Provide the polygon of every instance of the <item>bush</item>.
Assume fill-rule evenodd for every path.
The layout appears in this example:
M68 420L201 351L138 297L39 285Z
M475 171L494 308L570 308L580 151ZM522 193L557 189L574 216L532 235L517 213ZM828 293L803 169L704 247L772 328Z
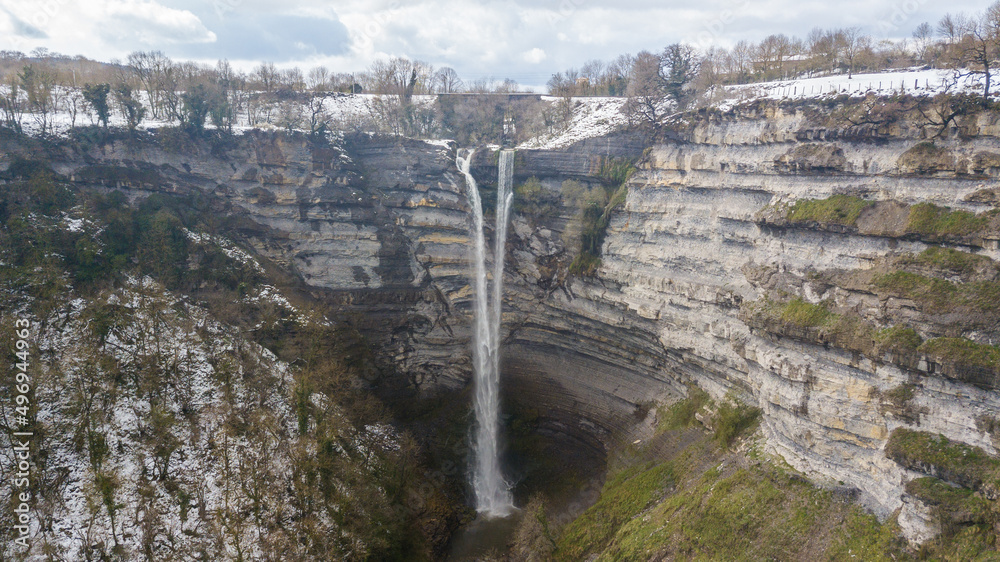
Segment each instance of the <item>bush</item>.
M537 177L530 177L528 180L514 188L514 197L512 205L515 212L527 216L535 222L542 218L554 215L558 207L556 198L547 192Z
M719 406L714 420L715 432L715 439L720 445L727 446L737 437L756 423L762 413L759 408L746 405L730 397Z
M627 182L637 169L634 162L627 158L604 158L601 162L598 175L605 187L613 190L618 188Z
M709 402L709 395L699 388L693 385L688 385L688 397L660 410L659 415L658 431L674 430L692 426L696 421L695 415L703 406Z

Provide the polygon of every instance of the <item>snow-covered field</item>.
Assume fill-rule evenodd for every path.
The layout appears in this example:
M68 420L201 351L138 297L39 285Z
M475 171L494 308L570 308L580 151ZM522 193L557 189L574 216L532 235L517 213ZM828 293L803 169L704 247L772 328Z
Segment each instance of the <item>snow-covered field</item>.
M732 86L726 86L726 92L741 100L765 98L774 99L801 99L843 94L860 95L872 94L886 96L904 93L919 96L930 96L947 91L952 92L981 91L983 81L978 77L968 77L957 80L951 70L930 69L925 70L894 71L879 73L855 74L850 78L846 75L838 75Z

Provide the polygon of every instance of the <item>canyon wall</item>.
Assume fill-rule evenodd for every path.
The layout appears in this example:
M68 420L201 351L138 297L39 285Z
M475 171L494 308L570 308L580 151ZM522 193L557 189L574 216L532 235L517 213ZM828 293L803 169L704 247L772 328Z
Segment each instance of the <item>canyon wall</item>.
M913 350L907 354L861 349L810 328L767 321L752 305L772 299L819 303L876 329L906 324L926 339L948 336L993 345L1000 335L989 313L973 323L954 313L933 314L910 299L876 290L864 272L885 271L887 260L916 255L935 245L997 260L1000 254L993 235L924 236L906 229L906 210L923 203L981 213L992 209L1000 163L1000 129L991 113L977 114L928 144L938 130L910 119L881 125L830 122L828 110L764 104L730 113L696 115L672 125L651 147L634 135L592 139L562 150L520 151L514 167L518 183L535 176L552 204L542 216L523 208L512 224L507 256L503 368L507 395L538 409L546 428L600 449L649 422L653 405L684 397L693 383L720 400L730 395L761 408L767 448L820 483L848 490L882 517L904 506L901 518L913 538L927 532L925 508L904 493L905 483L919 474L887 458L884 448L894 428L932 432L997 454L992 420L1000 418L1000 400L993 379ZM308 292L330 304L369 338L387 369L424 394L462 388L470 379L469 213L464 184L454 165L455 144L355 136L320 145L303 136L256 132L222 146L169 147L161 141L121 140L88 150L65 143L46 150L58 173L99 189L120 188L136 196L157 192L212 195L226 206L222 212L239 219L225 235L243 241L276 266L296 274ZM616 157L639 161L624 204L612 213L595 276L570 275L567 268L579 251L579 205L564 192L566 179L597 187L601 165ZM852 221L789 221L786 204L838 195L878 202ZM481 151L473 171L487 186L496 173L489 152ZM31 151L6 138L8 161ZM902 404L890 398L902 388L909 392Z
M620 420L649 400L664 400L685 390L678 383L695 383L718 400L731 393L763 410L762 426L768 449L818 482L847 491L883 517L904 506L900 520L910 537L919 540L929 535L927 509L903 491L906 482L920 475L887 458L884 448L892 430L901 427L942 435L996 454L996 439L988 422L1000 414L1000 400L991 373L976 378L967 366L950 368L918 353L904 360L889 353L863 353L806 329L796 330L759 321L750 304L766 298L802 299L806 303L821 303L873 327L910 326L924 338L962 337L991 346L999 341L995 320L929 313L910 299L885 294L856 280L895 257L918 255L933 244L997 260L999 256L993 236L928 238L905 230L906 215L890 211L923 203L980 213L990 210L998 169L989 159L1000 149L995 115L979 114L928 146L927 139L939 131L911 121L884 127L836 125L803 109L771 106L722 116L706 116L676 125L672 140L651 147L629 184L628 200L611 219L599 269L593 278L567 276L554 283L545 265L562 250L558 222L535 229L522 217L513 230L517 238L509 268L511 313L507 366L515 380L532 381L537 395L570 413L603 412L602 420ZM798 200L825 200L836 194L882 202L867 208L853 225L786 220L787 206ZM885 397L906 388L905 408Z

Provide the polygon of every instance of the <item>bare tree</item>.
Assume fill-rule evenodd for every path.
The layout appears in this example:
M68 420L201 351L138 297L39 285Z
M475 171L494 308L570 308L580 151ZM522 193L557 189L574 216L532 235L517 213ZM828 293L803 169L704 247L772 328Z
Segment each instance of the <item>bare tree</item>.
M370 65L367 74L367 90L376 93L403 96L427 93L433 88L434 76L433 67L420 61L413 61L399 57L395 57L387 59L378 59Z
M440 93L453 93L461 91L464 85L457 73L452 67L443 67L436 72L435 77L435 88Z
M325 99L328 94L322 93L314 93L309 95L307 106L308 118L311 136L320 136L324 134L328 128L331 120L331 116L325 107Z
M330 74L327 68L322 66L318 66L311 69L308 73L306 80L307 87L314 92L322 92L328 90L330 83Z
M660 73L661 65L660 57L647 51L642 51L636 55L626 92L627 99L623 109L630 122L634 125L656 128L663 116L663 103L666 93L665 84Z
M870 47L870 38L864 34L860 27L856 26L840 30L839 34L842 38L843 52L845 58L848 66L848 79L852 78L857 58L865 49Z
M819 28L814 28L809 34L806 40L806 47L810 55L813 70L832 71L837 63L843 50L843 38L841 32L824 30Z
M937 26L937 32L947 43L951 44L955 43L961 38L962 34L961 28L965 26L966 17L961 14L955 16L947 14L940 19Z
M729 53L725 63L726 67L726 71L732 81L739 84L744 83L749 79L753 69L753 53L755 49L754 45L744 40L737 42Z
M174 64L162 51L136 51L129 54L127 58L128 67L132 74L136 84L146 95L152 117L156 119L173 116L164 113L170 112L165 98L171 90L176 91L176 79L173 74Z
M767 80L781 78L783 74L785 62L792 52L793 44L791 40L783 34L777 34L766 37L758 46L756 60L761 78Z
M263 62L253 70L251 77L256 83L260 89L267 93L272 93L277 88L279 80L279 73L274 64L270 62Z
M281 85L295 92L300 92L306 90L306 82L302 72L297 66L292 68L283 70L279 73Z
M604 80L607 85L607 94L613 96L620 96L624 95L628 84L628 79L635 58L630 54L626 53L618 57L607 66Z
M974 16L959 15L954 17L948 14L939 22L938 29L948 43L945 56L948 66L955 71L956 77L983 76L983 94L984 100L989 98L992 82L992 77L996 71L995 62L1000 52L1000 0L991 5L984 13Z
M584 80L584 88L590 90L579 93L583 95L590 95L602 93L601 88L602 79L606 71L607 65L602 61L598 59L593 59L584 63L580 71L581 76Z
M931 26L928 22L923 22L913 31L912 36L914 40L914 47L915 55L920 62L926 63L928 52L933 41L934 32Z

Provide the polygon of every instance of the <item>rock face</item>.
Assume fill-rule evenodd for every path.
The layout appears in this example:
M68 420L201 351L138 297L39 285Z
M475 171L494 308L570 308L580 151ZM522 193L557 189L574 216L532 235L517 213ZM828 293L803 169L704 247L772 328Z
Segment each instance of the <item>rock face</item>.
M305 136L255 131L222 143L193 142L184 135L164 133L116 140L90 150L74 141L44 146L24 138L0 139L0 167L6 168L14 159L45 157L57 171L82 186L122 190L134 198L160 192L178 196L209 195L222 202L235 238L242 240L271 262L299 277L315 295L333 304L378 347L380 359L418 388L458 388L466 384L470 370L468 310L471 296L467 275L469 210L463 181L454 166L454 147L447 143L375 138L363 134L336 142L313 142Z
M908 323L924 334L940 334L937 320L920 315L910 300L880 297L872 291L816 281L819 273L864 271L882 257L921 253L929 244L903 233L902 226L822 228L807 224L776 227L761 218L777 204L842 194L878 201L886 209L926 202L972 212L989 210L989 200L971 196L994 184L992 172L956 173L955 161L978 161L999 143L995 136L984 134L967 141L923 141L918 130L858 139L855 131L818 130L803 115L778 111L765 115L743 115L691 125L673 142L654 146L632 180L625 206L612 217L596 278L567 278L548 290L543 264L564 250L556 222L532 229L523 218L513 230L518 239L510 267L511 336L507 356L508 369L539 396L565 410L567 417L577 412L609 431L644 403L684 392L681 382L694 382L718 399L732 392L763 409L763 429L770 449L821 483L857 488L861 500L882 517L903 506L904 484L918 474L886 458L883 448L895 427L916 427L996 453L993 439L981 421L1000 415L1000 395L949 375L926 360L894 364L891 357L870 357L808 338L777 334L752 325L740 314L741 305L764 297L769 289L753 272L764 268L792 281L781 288L808 302L835 302L838 308L857 310L882 328L909 310ZM905 505L910 536L922 540L934 533L912 501ZM881 398L904 384L915 390L905 415ZM997 260L1000 256L987 240L953 247ZM976 339L972 324L961 335ZM960 320L949 328L962 332ZM824 138L855 138L817 142Z
M930 242L905 231L906 207L925 202L973 212L987 211L996 200L1000 127L988 115L964 126L976 133L962 140L926 141L925 127L903 122L883 131L856 125L834 128L800 111L775 108L697 119L676 127L669 141L648 148L633 138L594 139L560 151L522 151L514 171L519 181L535 175L553 205L540 217L525 209L514 219L508 244L502 366L508 393L534 405L548 428L599 449L639 425L655 402L676 400L694 383L719 399L731 393L763 409L762 425L769 449L821 483L858 489L858 497L883 517L903 506L909 536L922 540L934 534L934 520L916 500L904 500L904 484L919 474L885 457L884 446L894 428L911 427L997 453L987 420L1000 419L1000 396L993 390L964 382L924 357L894 363L893 356L872 356L810 337L810 331L780 333L748 319L745 306L777 291L812 303L828 301L880 328L905 319L924 336L956 335L995 344L995 330L965 331L953 321L948 334L906 298L881 296L866 287L837 282L888 257L920 253ZM389 365L423 392L461 388L470 378L469 344L468 202L453 160L455 147L445 143L353 137L333 146L317 146L303 138L258 132L219 152L174 153L157 146L112 145L100 153L61 153L56 170L90 184L113 182L137 192L200 190L218 195L249 221L247 238L259 253L296 273L318 294L339 304L375 342ZM562 183L570 178L586 187L599 185L600 163L616 158L642 159L623 206L611 214L600 267L594 277L573 276L566 269L579 250L579 207ZM881 202L852 225L781 222L779 204L843 195ZM995 240L964 236L936 243L999 260ZM496 173L484 151L473 170L486 179ZM903 386L913 391L903 407L884 398Z

